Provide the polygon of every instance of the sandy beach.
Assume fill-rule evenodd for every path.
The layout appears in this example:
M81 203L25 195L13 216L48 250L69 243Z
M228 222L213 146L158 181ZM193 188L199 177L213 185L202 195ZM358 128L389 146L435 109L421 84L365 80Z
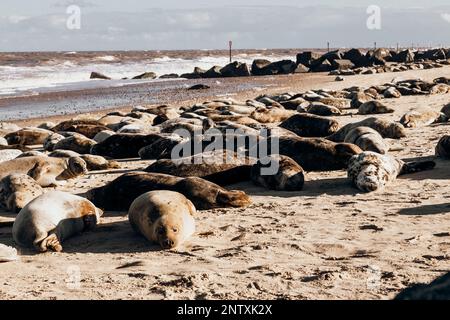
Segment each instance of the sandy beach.
M308 173L303 192L274 192L257 187L250 183L235 185L229 188L243 190L251 196L253 204L247 208L199 211L197 215L197 232L185 245L174 251L162 251L132 231L125 212L106 212L96 230L64 242L64 253L33 254L22 250L19 261L0 264L0 299L322 299L391 299L410 284L430 282L450 269L450 184L450 161L436 159L437 166L434 170L402 177L380 192L364 194L351 187L344 171ZM136 105L165 104L187 106L219 96L226 95L238 100L253 98L263 93L304 92L311 89L341 89L353 86L368 87L398 79L419 78L429 80L450 75L450 66L438 69L351 76L339 83L325 73L212 80L193 80L174 82L173 87L154 83L83 91L43 94L34 97L0 99L0 115L18 107L26 109L27 116L14 122L20 125L37 125L45 121L58 121L71 118L70 111L42 118L37 111L41 106L51 104L57 106L74 104L71 110L86 114L104 114L106 109L127 110ZM387 140L394 155L402 159L433 159L438 140L450 131L447 123L420 128L407 129L407 137L400 140ZM117 172L93 172L64 186L61 190L81 193L112 180L124 172L146 168L152 161L122 161L122 169ZM415 107L427 106L439 111L449 101L450 94L425 96L408 96L384 101L396 111L380 117L398 121L404 113ZM334 118L342 125L366 118L351 110L353 114ZM0 243L13 246L10 228L1 228ZM210 85L212 89L201 91L186 91L187 86L199 83ZM0 221L13 221L14 215L0 210ZM78 109L83 103L87 109Z

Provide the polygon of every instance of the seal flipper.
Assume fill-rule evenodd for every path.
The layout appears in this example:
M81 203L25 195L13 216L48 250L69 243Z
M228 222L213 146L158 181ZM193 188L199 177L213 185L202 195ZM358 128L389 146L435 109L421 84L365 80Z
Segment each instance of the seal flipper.
M424 171L431 170L435 168L436 164L434 161L416 161L418 162L413 162L405 163L402 168L399 174L400 175L410 174L419 172Z
M50 233L48 237L47 237L42 241L40 245L40 249L44 252L48 250L49 249L56 252L62 252L63 249L59 239L56 233Z

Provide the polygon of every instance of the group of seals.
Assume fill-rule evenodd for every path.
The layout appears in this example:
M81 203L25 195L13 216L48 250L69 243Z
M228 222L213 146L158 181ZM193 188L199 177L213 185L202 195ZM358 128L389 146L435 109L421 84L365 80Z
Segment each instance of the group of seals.
M29 203L37 197L43 194L43 189L34 179L27 175L23 174L12 174L7 176L0 181L0 205L4 207L9 211L17 213Z

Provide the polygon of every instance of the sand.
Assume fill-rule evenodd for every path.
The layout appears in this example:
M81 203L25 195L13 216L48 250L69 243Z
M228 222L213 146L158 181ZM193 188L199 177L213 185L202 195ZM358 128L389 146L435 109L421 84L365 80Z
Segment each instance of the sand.
M182 247L175 251L162 251L133 232L126 218L126 212L107 212L96 230L64 242L65 253L49 253L34 255L20 250L21 261L0 264L0 299L391 299L405 287L418 282L429 282L450 269L450 161L438 160L436 170L402 177L381 192L364 194L351 187L344 171L324 173L308 173L303 192L270 192L248 183L231 187L244 190L254 199L249 208L198 211L196 234ZM450 77L450 67L432 70L349 77L343 82L333 82L334 78L322 74L269 77L257 81L267 81L273 84L263 92L300 92L315 88L338 89L354 85L365 86L384 83L398 77L405 79L420 77L429 80L442 76ZM432 157L439 138L449 132L449 125L436 125L423 128L407 129L408 137L401 140L388 140L396 156L405 159ZM397 120L413 107L428 106L437 110L450 101L449 94L443 95L405 97L387 100L387 104L395 109L395 113L380 117ZM115 173L96 172L64 186L63 190L82 192L96 186L100 186L121 174ZM125 170L144 168L152 162L146 161L122 162ZM3 227L0 231L0 243L12 246L11 230ZM239 99L252 98L262 93L246 89L233 97ZM335 118L342 124L360 120L366 117L354 115ZM10 221L14 216L0 211L0 221ZM34 125L44 120L39 119L25 122ZM195 101L190 98L178 102Z

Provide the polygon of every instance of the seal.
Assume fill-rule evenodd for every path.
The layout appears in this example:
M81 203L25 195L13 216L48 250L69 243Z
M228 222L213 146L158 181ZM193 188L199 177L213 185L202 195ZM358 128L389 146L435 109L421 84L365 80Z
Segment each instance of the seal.
M170 159L172 155L172 150L178 145L188 141L188 139L182 137L176 134L160 134L158 139L151 144L146 146L139 150L139 155L142 160Z
M144 236L147 240L157 243L164 249L170 249L178 247L194 234L195 230L195 219L196 209L191 201L181 194L177 192L162 190L145 193L137 198L132 204L128 212L129 222L134 230Z
M109 160L101 156L92 155L88 154L81 155L73 151L65 150L58 150L51 152L48 156L52 157L61 158L65 158L78 157L84 160L86 163L88 171L108 170L111 169L118 169L121 167L119 163L113 160Z
M97 144L93 146L91 150L91 154L96 155L118 159L139 158L139 150L153 143L162 136L155 134L146 135L134 134L116 134Z
M41 186L39 186L35 180L27 175L23 174L13 174L3 178L0 182L0 205L1 205L11 212L17 213L23 208L30 202L39 196L43 194L43 190Z
M260 107L251 113L250 118L251 118L261 123L272 123L281 122L286 120L297 113L296 111L283 109L285 107Z
M336 132L339 128L339 124L336 120L330 119L323 117L310 114L301 113L293 116L288 119L280 124L280 127L291 131L301 137L326 137Z
M0 146L7 146L8 144L7 140L4 138L0 136Z
M50 135L49 135L43 144L43 147L45 151L53 151L56 144L60 141L65 139L66 137L63 135L58 133L54 133Z
M447 159L450 159L450 136L448 135L444 135L439 141L436 147L436 156Z
M257 162L251 169L251 180L257 185L259 185L271 190L284 191L301 191L303 188L305 180L305 174L303 168L292 159L286 156L273 155ZM278 163L278 169L275 174L264 174L263 168L269 169L270 165L275 163Z
M383 138L399 139L405 137L406 137L406 130L402 124L374 117L371 117L355 123L351 123L346 125L340 129L335 133L327 138L328 140L336 142L343 142L348 133L355 128L360 127L369 127L379 132Z
M356 188L364 192L372 192L383 189L387 185L392 182L395 181L398 176L433 169L436 164L432 161L426 161L405 163L405 162L390 155L382 155L374 152L366 151L351 158L349 162L348 171L348 177Z
M430 283L428 284L417 284L405 289L396 296L394 300L404 300L427 301L446 301L450 300L450 272L447 273L439 277Z
M201 178L196 177L182 178L163 174L139 172L135 172L125 174L103 187L90 190L86 195L95 205L106 210L122 211L127 210L135 199L144 193L157 190L166 190L180 192L193 202L196 207L201 210L206 210L216 208L241 207L247 206L251 203L250 199L243 191L227 190L215 184Z
M64 150L70 150L76 152L80 154L89 154L93 146L96 145L96 142L80 134L76 134L74 135L66 138L57 142L55 146L54 145L53 150L63 149Z
M362 115L377 114L393 113L394 111L393 109L381 103L380 101L379 101L374 100L363 103L359 108L358 113Z
M290 157L306 171L330 171L346 169L350 158L362 152L362 150L356 145L345 143L335 143L326 139L320 138L283 137L277 137L278 141L271 142L272 137L267 141L270 155L278 154ZM278 150L272 150L271 146L277 142L279 146Z
M0 150L0 163L8 161L15 159L21 155L22 153L22 151L21 150L13 149L7 149L3 150Z
M429 108L418 108L412 110L408 112L400 118L400 123L404 125L406 128L410 128L423 127L438 122L442 122L441 119L444 115L440 112L433 110Z
M55 132L72 132L81 134L86 137L92 139L100 132L104 131L109 129L105 126L101 125L95 120L69 120L60 123L51 129Z
M250 180L250 171L254 161L247 157L239 157L236 153L223 150L218 150L211 152L207 152L194 156L174 160L168 159L162 159L155 162L144 170L147 172L160 173L181 177L200 177L217 184L223 186Z
M314 115L323 116L333 116L342 115L342 113L341 109L318 102L313 102L306 108L307 112Z
M371 151L376 152L381 154L385 154L389 151L389 147L380 134L375 130L371 128L367 127L357 127L349 132L345 138L344 143L351 143L356 145L364 151Z
M38 157L28 157L16 159L0 163L0 179L2 179L10 174L17 173L27 174L35 180L41 187L47 187L56 185L63 180L66 180L78 177L87 173L87 167L85 161L77 157L64 159L36 156Z
M22 145L42 145L45 141L53 132L48 130L36 128L23 128L21 130L7 134L5 138L8 142L9 145L17 144Z
M81 197L63 192L53 191L44 194L35 199L22 209L17 216L12 229L13 239L21 247L34 248L40 252L52 251L61 252L63 249L61 244L65 240L84 231L90 230L96 226L103 212L97 208L89 201Z

